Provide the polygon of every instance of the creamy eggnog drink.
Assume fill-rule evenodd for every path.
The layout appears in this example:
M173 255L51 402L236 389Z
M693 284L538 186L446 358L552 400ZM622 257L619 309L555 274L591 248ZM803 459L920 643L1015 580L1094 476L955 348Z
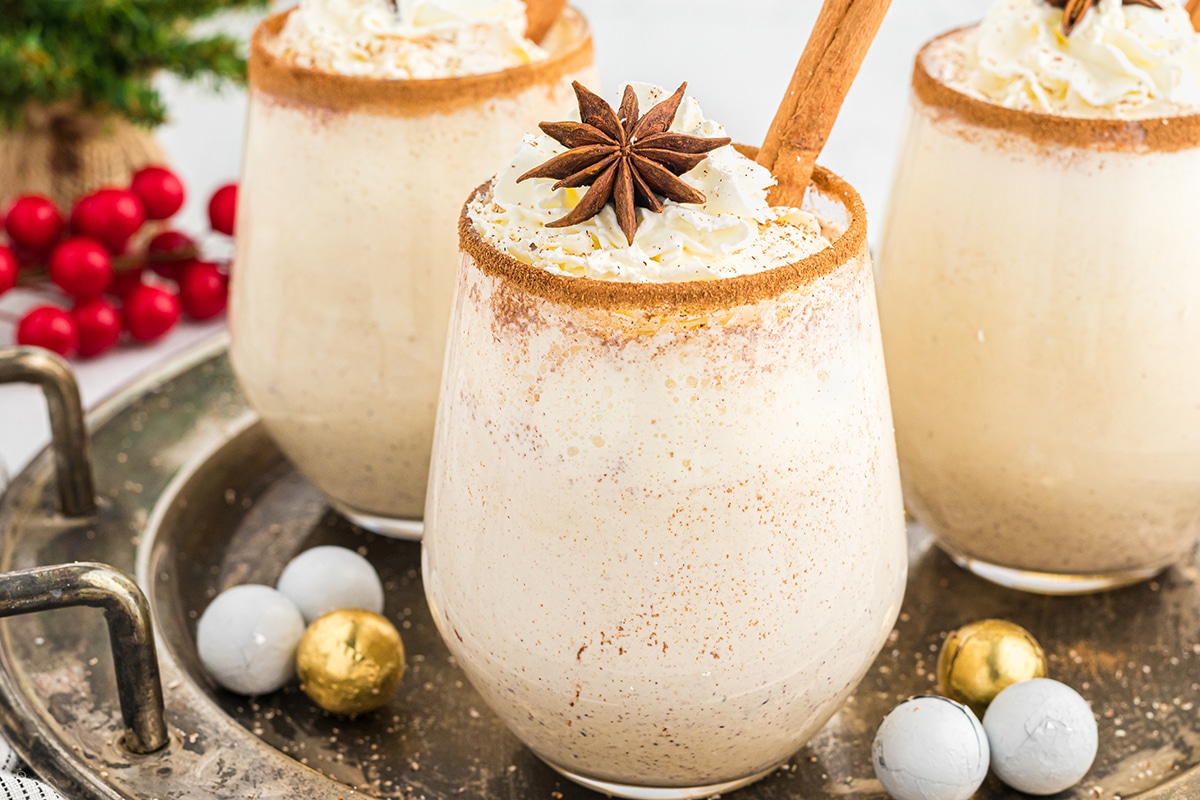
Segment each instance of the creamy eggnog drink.
M516 0L400 0L394 10L385 0L302 0L297 10L268 19L254 35L250 63L250 105L237 234L237 269L231 297L232 359L244 391L285 453L339 508L370 527L387 532L420 531L395 519L421 519L444 342L458 258L456 225L462 198L512 155L512 142L540 120L566 113L572 104L571 79L594 71L590 37L582 17L568 9L540 45L524 39L524 4Z
M1145 579L1189 553L1200 534L1200 81L1200 41L1180 0L1160 0L1161 9L1102 0L1080 17L1077 2L1065 13L1042 0L1001 0L978 27L953 32L927 45L916 61L912 120L895 186L880 259L880 307L907 506L960 562L997 582L1054 594L1089 591Z
M436 433L424 543L425 585L435 620L455 656L491 707L534 752L570 779L625 797L703 797L751 782L787 759L831 716L858 682L886 639L900 606L906 568L905 531L863 209L855 190L828 171L818 170L806 210L767 205L771 174L733 148L693 99L636 83L624 94L619 115L581 88L582 123L543 125L546 134L526 137L512 164L470 198L460 225L462 253Z

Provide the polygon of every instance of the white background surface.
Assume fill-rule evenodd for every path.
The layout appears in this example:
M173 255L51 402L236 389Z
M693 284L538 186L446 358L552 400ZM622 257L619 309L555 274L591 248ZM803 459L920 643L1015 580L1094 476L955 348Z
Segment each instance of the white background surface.
M574 0L592 22L604 91L609 94L624 80L650 81L673 88L685 79L710 118L723 122L736 142L759 143L779 103L821 4L817 0ZM895 0L845 106L821 161L855 184L867 204L873 241L878 235L905 116L913 56L922 43L941 31L978 20L991 0ZM167 77L162 82L172 119L157 136L191 194L179 222L184 231L199 232L207 227L203 211L212 188L237 177L245 101L240 91L213 94L202 86L184 86ZM152 347L125 347L91 362L79 363L78 372L85 402L89 407L140 373L222 329L220 322L202 325L186 324ZM29 386L0 386L0 462L15 473L49 440L48 425L39 392ZM14 317L39 298L13 291L0 300L0 347L12 343ZM254 18L232 15L214 23L245 36L254 25Z

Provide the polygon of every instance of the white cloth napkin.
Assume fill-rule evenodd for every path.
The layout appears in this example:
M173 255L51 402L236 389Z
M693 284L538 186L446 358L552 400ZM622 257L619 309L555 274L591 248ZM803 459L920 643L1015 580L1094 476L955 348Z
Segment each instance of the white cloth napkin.
M0 800L64 800L63 796L47 785L36 780L12 773L19 769L23 766L18 757L7 741L0 737Z
M2 772L0 776L0 800L65 800L59 793L47 785L32 779Z

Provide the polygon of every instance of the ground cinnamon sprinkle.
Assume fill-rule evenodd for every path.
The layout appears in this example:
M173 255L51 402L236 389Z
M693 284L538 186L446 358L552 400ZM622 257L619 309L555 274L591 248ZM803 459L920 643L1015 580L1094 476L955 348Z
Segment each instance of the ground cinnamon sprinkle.
M924 61L930 50L943 40L961 34L962 28L947 33L927 43L917 56L912 82L915 95L925 105L964 124L1002 131L1025 138L1039 145L1056 145L1099 151L1171 152L1200 147L1200 114L1132 120L1069 117L1010 108L968 96L932 76Z
M865 253L866 241L866 213L860 197L850 185L830 171L818 166L813 175L813 187L826 196L839 200L848 209L850 220L847 229L827 248L794 263L755 273L714 280L661 283L633 283L557 275L524 263L498 250L483 239L468 216L468 209L479 195L490 191L490 183L477 188L465 205L459 222L460 246L484 273L499 277L532 294L554 302L576 307L627 311L638 310L653 314L698 314L752 304L800 287L834 271Z
M568 7L559 23L569 28L569 47L551 53L546 60L522 65L497 72L447 78L390 80L364 76L348 76L300 66L291 62L273 46L283 27L290 10L270 17L257 27L252 39L249 63L249 82L252 88L273 96L276 100L332 111L356 111L382 116L408 117L451 112L494 99L513 96L539 85L554 85L588 67L593 61L593 44L586 22L578 12Z

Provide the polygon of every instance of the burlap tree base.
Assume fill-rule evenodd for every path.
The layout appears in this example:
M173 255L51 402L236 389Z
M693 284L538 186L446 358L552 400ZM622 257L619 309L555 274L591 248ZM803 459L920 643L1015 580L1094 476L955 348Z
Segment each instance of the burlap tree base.
M77 197L103 186L127 186L134 171L145 165L166 163L164 156L149 130L133 125L119 117L104 117L74 113L70 106L27 107L21 124L11 129L0 128L0 208L5 207L17 196L28 193L39 193L52 198L66 214Z

